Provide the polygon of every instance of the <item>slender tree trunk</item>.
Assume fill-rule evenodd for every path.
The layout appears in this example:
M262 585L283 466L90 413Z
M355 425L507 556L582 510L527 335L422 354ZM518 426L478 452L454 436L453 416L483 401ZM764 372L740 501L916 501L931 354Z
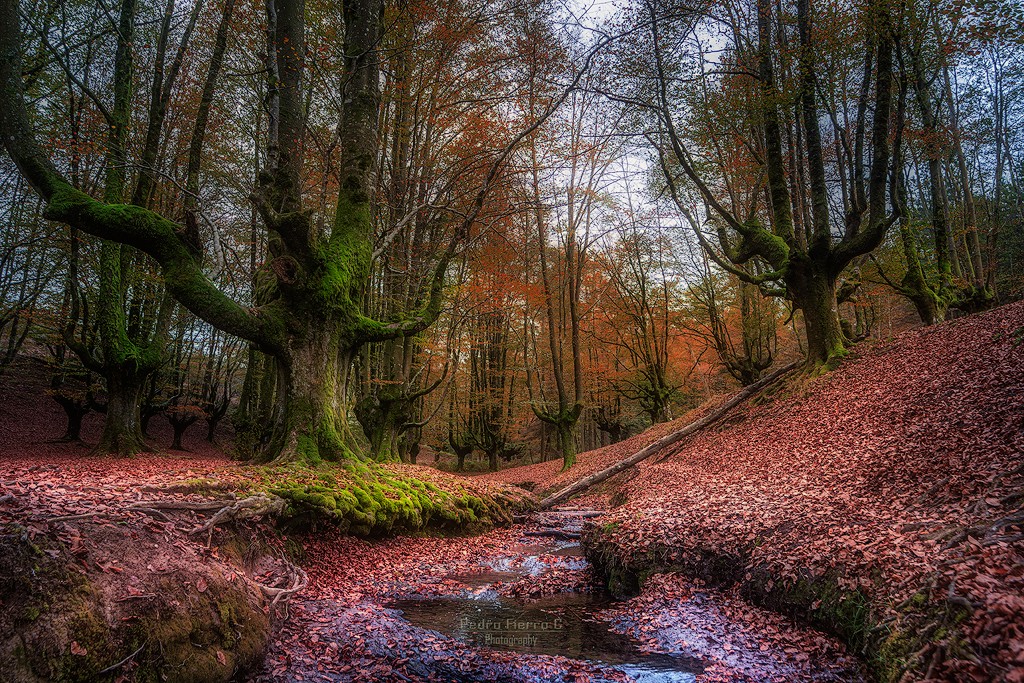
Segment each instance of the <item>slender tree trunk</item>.
M169 415L168 419L172 427L173 435L171 449L181 451L188 450L183 447L183 437L188 428L194 424L198 418L194 416L177 417Z
M215 443L215 435L221 419L221 417L216 417L218 418L207 419L207 430L206 441L209 443Z
M59 442L81 443L81 430L84 418L90 411L89 407L76 400L54 396L55 399L63 410L66 416L66 428L64 434L55 441Z

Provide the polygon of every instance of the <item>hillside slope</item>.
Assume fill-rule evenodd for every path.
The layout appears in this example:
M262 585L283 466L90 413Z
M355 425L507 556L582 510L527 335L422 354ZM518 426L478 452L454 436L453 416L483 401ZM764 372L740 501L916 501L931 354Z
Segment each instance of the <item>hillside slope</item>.
M589 550L619 588L637 590L650 574L670 568L736 589L747 598L835 632L866 654L881 680L911 679L1024 681L1024 404L1024 346L1014 345L1013 332L1024 325L1024 305L1014 304L988 313L905 333L890 341L858 348L857 355L827 376L782 391L771 399L736 409L723 423L689 439L674 456L644 463L620 491L621 504L588 533ZM580 460L605 465L615 459L601 453ZM658 434L644 434L631 447L655 440ZM507 482L520 476L514 470L501 474Z

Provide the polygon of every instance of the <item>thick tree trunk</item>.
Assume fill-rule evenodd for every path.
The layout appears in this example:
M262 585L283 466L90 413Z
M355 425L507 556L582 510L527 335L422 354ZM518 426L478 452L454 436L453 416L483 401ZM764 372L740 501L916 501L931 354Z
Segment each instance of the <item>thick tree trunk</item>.
M794 268L793 281L790 287L795 302L803 314L807 339L807 367L814 368L830 365L845 356L847 352L847 341L842 329L836 297L835 279L822 269L808 266L802 269Z
M276 399L270 440L257 459L261 461L317 463L324 460L337 461L353 455L354 439L348 425L344 391L344 380L352 354L352 345L342 345L338 326L321 320L302 337L292 339L289 345L290 358L276 363Z
M575 428L577 420L560 420L556 425L557 440L559 449L563 462L562 471L566 471L575 464L576 460L577 451L575 435Z
M130 456L138 452L153 450L145 442L141 428L140 403L143 387L139 377L132 372L117 368L107 373L107 397L105 419L102 433L99 442L91 453L101 455Z

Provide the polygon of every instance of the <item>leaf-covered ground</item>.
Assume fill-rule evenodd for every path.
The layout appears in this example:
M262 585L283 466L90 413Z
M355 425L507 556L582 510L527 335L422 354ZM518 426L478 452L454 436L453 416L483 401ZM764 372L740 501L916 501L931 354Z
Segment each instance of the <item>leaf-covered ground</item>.
M832 628L872 658L876 673L890 680L1024 681L1024 458L1024 348L1013 344L1012 333L1024 325L1024 305L1014 305L866 346L830 375L793 384L765 400L741 408L667 457L658 456L615 482L617 504L585 532L591 552L624 588L638 583L639 594L601 617L652 651L695 653L708 663L697 681L856 681L862 674L836 639L796 625L779 611ZM504 597L527 601L559 591L592 589L593 574L536 546L535 526L516 525L473 537L360 540L323 526L314 535L277 538L271 556L288 550L309 575L309 586L294 597L256 681L327 680L619 680L620 673L568 658L476 648L412 626L387 605L395 598L463 595L479 588L458 577L487 567L530 571L495 588ZM192 530L205 516L175 512L168 521L130 505L155 498L187 501L267 489L275 473L241 467L198 439L185 442L195 452L118 460L86 458L82 446L46 443L60 428L60 411L38 398L40 388L6 379L0 391L0 434L6 446L0 457L0 526L22 529L39 547L71 560L105 593L126 595L117 609L141 606L152 582L140 572L181 578L177 592L190 605L212 592L212 581L285 585L272 566L241 578ZM609 465L699 415L701 410L632 439L586 455L568 475L554 462L465 479L410 466L391 466L365 490L461 501L458 515L482 510L473 498L505 494L498 482L531 483L547 491ZM288 471L291 496L290 504L327 504L324 489L346 488L361 471ZM66 661L100 667L132 652L103 651L69 637L62 644ZM225 641L208 650L210 666L231 672L233 653ZM410 509L398 503L374 514L382 531ZM421 481L411 492L393 481Z
M892 340L858 347L854 356L826 376L792 385L774 397L737 409L721 424L689 439L677 453L644 463L619 492L626 502L612 511L592 533L610 565L639 571L655 563L706 576L755 599L825 623L834 617L819 596L808 605L792 605L809 584L834 596L862 595L866 614L847 614L850 640L875 642L876 672L897 681L908 668L913 680L1024 681L1024 346L1015 345L1013 333L1024 325L1024 305L1015 305L900 335ZM627 455L659 434L651 433L582 458L578 477ZM496 474L499 481L536 481L539 490L567 482L550 463Z

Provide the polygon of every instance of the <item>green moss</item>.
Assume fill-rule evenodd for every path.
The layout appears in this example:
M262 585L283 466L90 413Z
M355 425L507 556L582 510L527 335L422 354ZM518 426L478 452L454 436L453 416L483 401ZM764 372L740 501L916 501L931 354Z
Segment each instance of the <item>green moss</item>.
M917 641L912 632L898 629L893 629L880 645L874 668L879 680L883 683L898 681L905 671L911 666L914 655L917 651Z
M167 607L141 619L134 638L139 644L148 643L147 656L140 660L141 666L136 680L218 681L229 680L236 668L242 669L257 661L265 646L269 627L268 617L250 604L244 593L233 590L211 590L188 597L187 603L178 607Z
M68 683L114 680L121 670L99 677L99 673L134 652L132 680L141 683L224 681L257 663L269 633L269 618L262 612L246 583L231 584L211 577L207 591L182 593L179 577L166 576L151 592L166 598L158 603L130 603L136 611L121 619L112 619L110 606L86 576L76 571L77 563L62 545L44 537L37 537L46 554L36 558L37 548L19 535L0 535L0 601L18 611L0 615L0 632L8 634L0 640L0 680L41 680ZM70 652L76 642L78 655Z
M895 621L881 630L881 634L870 651L873 655L869 662L876 677L881 683L895 683L903 678L906 671L921 672L925 664L916 655L931 645L942 643L949 657L969 656L969 649L961 631L961 625L969 614L964 609L930 601L926 593L922 591L913 596L897 613Z
M510 522L512 514L525 505L521 500L508 497L477 494L465 488L452 492L445 491L431 483L393 473L384 467L360 462L346 462L340 465L324 464L316 469L296 466L263 468L255 473L266 491L286 500L284 522L289 526L304 529L325 525L334 526L354 535L377 537L402 533L439 532L462 532Z
M297 451L305 463L312 465L319 464L322 460L317 440L311 435L307 434L300 434L297 438Z
M862 591L842 588L837 575L831 574L815 577L805 575L795 580L790 579L774 581L765 573L753 577L742 589L744 596L756 603L839 636L856 650L863 649L871 627L869 599Z

